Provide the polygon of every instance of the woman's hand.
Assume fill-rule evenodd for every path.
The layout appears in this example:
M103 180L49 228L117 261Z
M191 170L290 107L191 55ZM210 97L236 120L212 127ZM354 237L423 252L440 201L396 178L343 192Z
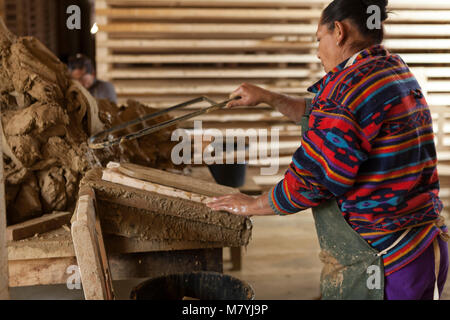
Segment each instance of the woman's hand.
M244 83L230 95L230 99L241 97L240 99L231 101L227 105L228 108L243 106L249 106L251 107L256 106L261 103L265 103L273 107L293 121L297 123L300 121L305 111L306 104L305 102L305 98L299 97L293 97L270 91L248 83Z
M270 96L272 92L251 84L244 83L238 88L230 95L230 99L233 99L237 97L241 97L241 99L235 100L228 103L227 106L229 108L241 106L252 106L250 107L256 106L261 103L267 103Z
M212 201L206 204L210 208L215 211L225 211L237 215L245 216L262 215L275 215L268 202L268 198L267 194L261 196L256 198L246 195L239 193L216 198Z

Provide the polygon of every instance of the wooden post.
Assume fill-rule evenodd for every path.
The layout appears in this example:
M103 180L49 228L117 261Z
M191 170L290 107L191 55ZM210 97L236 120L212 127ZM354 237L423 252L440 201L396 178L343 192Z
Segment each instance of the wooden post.
M77 206L72 221L71 233L75 252L80 271L84 294L86 300L114 300L114 295L109 267L98 218L96 214L95 205L95 192L90 188L86 188L80 190Z
M3 158L2 145L0 142L0 299L3 300L9 299L9 279L8 262L8 258L6 238L6 214L5 193L5 189L3 165ZM1 114L0 117L0 132L3 132L1 121Z

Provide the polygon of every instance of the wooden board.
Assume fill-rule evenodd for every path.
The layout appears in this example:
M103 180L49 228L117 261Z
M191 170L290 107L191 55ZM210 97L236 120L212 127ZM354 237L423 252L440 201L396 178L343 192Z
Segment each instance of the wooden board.
M122 280L155 277L170 273L197 271L206 271L223 272L222 255L222 248L213 248L209 249L201 249L174 251L152 252L133 254L111 254L109 258L111 266L111 273L114 280ZM16 260L9 262L10 277L9 284L12 287L18 287L44 285L66 284L69 281L72 274L67 272L69 267L76 265L77 261L75 257L58 257L60 258Z
M69 223L73 213L67 212L56 212L58 213L48 214L41 217L26 221L25 222L7 227L7 240L12 241L19 240L34 236L35 234L39 234L43 233L60 228L61 226Z
M328 0L304 0L300 1L294 0L282 0L278 1L272 0L155 0L151 1L145 0L105 0L110 5L117 6L121 6L164 7L173 7L177 6L184 7L228 7L230 6L237 7L258 8L271 7L277 8L282 7L286 8L311 7L323 7L331 2ZM391 0L389 3L389 8L396 9L450 9L450 3L446 0L440 0L418 1L411 2L410 0Z
M121 185L142 190L156 193L160 195L193 201L201 204L206 203L210 200L209 197L202 195L170 187L165 186L158 184L130 177L127 175L123 174L116 168L111 168L103 170L102 180Z
M9 298L8 279L8 258L6 236L6 216L5 183L3 160L2 144L0 142L0 300L4 300ZM0 118L0 132L3 132L1 120L1 115Z
M179 175L164 171L128 163L123 163L116 166L113 163L112 167L117 167L120 172L131 177L151 182L156 182L159 184L171 187L212 197L215 196L220 196L228 194L239 193L237 189L219 185L215 183L207 182L186 176ZM107 166L111 168L111 165Z
M72 238L82 281L84 294L86 300L110 300L114 299L114 294L112 288L112 279L109 272L109 268L100 227L97 224L97 220L95 206L95 194L92 189L85 187L80 190L77 205L72 222Z

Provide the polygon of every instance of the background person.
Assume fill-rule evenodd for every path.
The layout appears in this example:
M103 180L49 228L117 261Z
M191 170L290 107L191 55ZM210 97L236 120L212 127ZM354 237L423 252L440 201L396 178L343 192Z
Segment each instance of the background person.
M92 96L98 99L106 99L117 104L117 96L114 87L112 83L100 80L96 78L95 71L91 59L86 56L82 54L78 54L69 58L68 66L70 74L73 79L78 81L90 92Z

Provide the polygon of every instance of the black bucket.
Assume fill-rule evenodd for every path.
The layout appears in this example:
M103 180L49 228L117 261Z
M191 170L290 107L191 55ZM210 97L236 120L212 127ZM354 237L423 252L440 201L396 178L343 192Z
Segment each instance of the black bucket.
M211 173L217 183L222 185L231 187L235 188L242 187L245 183L247 164L215 164L208 166Z
M226 186L236 188L242 187L245 183L246 174L247 168L247 163L241 164L217 164L209 165L208 167L212 175L217 183ZM243 150L239 150L237 142L234 145L234 151L243 151L248 150L249 146L245 145ZM223 150L227 150L227 146L225 143L223 146Z
M245 282L231 276L214 272L192 272L186 273L173 274L150 279L144 282L133 289L131 295L131 299L136 300L182 300L186 298L204 300L254 300L254 292L251 286Z

